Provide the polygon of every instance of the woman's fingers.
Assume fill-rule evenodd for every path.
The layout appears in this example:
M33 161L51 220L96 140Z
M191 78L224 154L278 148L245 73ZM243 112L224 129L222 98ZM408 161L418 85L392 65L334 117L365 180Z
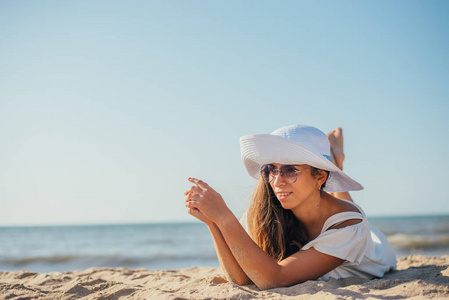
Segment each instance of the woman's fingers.
M185 195L187 196L185 202L186 204L188 201L195 200L200 200L203 198L204 194L207 190L211 190L211 188L206 183L201 180L193 178L192 178L187 179L191 182L195 184L195 185L186 190L184 194Z
M207 220L204 216L199 209L195 208L189 208L188 211L189 214L195 217L201 221L206 222Z
M201 213L200 212L197 208L189 208L188 211L189 214L195 217L199 217Z
M186 198L185 203L190 202L188 201L193 201L197 202L202 199L202 196L198 195L199 194L189 193Z
M190 188L185 191L184 195L186 195L190 193L196 193L198 194L202 192L203 190L195 185L195 186L190 187Z
M188 213L192 215L200 213L198 212L200 211L196 208L189 208L188 211Z
M185 206L191 208L195 207L196 209L200 203L198 201L194 200L189 200L185 202Z
M201 180L194 178L188 178L189 182L196 184L183 193L187 196L185 202L185 206L191 209L195 208L198 210L193 210L189 212L191 214L206 223L214 222L214 220L217 220L223 212L227 212L227 207L223 199L219 193L218 193L205 182Z
M210 223L210 220L204 216L204 215L199 208L195 207L194 208L194 203L189 203L191 202L195 202L193 201L186 203L186 207L188 207L188 213L201 221L206 223Z
M203 211L205 200L207 200L211 191L214 191L208 185L208 184L198 179L192 178L188 178L189 182L196 184L191 187L184 192L184 196L186 194L185 205L188 209L188 213L203 222L208 224L212 222L205 216Z
M209 185L201 180L194 178L188 178L189 181L195 184L200 188L204 190L210 187L209 186Z

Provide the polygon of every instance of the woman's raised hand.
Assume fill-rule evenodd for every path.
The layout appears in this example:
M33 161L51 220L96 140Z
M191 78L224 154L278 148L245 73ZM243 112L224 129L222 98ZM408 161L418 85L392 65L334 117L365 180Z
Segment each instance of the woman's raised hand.
M216 223L224 216L230 211L226 205L223 199L219 193L218 193L206 183L198 179L192 178L188 178L189 181L195 184L195 185L189 188L184 194L187 196L185 202L185 206L189 208L189 214L190 214L207 224Z

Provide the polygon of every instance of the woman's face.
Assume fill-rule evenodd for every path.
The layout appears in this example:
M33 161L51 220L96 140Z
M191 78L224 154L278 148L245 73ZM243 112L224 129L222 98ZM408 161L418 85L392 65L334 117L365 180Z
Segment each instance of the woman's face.
M305 170L297 173L297 178L295 182L291 183L285 180L285 178L279 174L270 182L271 187L277 198L280 202L283 208L292 210L309 198L313 193L318 191L318 185L317 180L311 174L309 165L296 165L294 166L298 171ZM272 164L277 170L283 165L274 163Z

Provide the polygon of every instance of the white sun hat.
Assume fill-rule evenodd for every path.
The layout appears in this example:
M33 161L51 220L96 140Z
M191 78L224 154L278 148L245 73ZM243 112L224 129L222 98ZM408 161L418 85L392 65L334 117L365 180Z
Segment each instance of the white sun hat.
M260 177L260 170L263 165L273 163L293 165L307 164L316 168L329 171L329 176L323 190L327 192L339 192L355 190L362 190L363 186L351 178L331 162L330 151L330 146L327 135L318 129L314 127L302 125L291 125L276 130L269 134L257 134L244 136L240 138L240 146L242 159L249 175L258 180Z

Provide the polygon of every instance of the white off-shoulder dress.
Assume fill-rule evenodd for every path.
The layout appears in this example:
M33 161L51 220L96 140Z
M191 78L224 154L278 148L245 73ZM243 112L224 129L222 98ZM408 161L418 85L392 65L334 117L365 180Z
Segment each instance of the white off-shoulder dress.
M322 253L343 259L344 261L341 265L318 279L326 281L331 278L358 277L370 279L383 276L387 272L396 267L396 260L394 252L383 233L370 225L362 209L358 206L351 202L346 201L356 206L360 212L344 212L333 215L326 220L319 236L302 247L301 251L313 248ZM330 228L350 219L359 219L363 221L356 224L337 229ZM246 215L241 219L243 227L248 231Z

